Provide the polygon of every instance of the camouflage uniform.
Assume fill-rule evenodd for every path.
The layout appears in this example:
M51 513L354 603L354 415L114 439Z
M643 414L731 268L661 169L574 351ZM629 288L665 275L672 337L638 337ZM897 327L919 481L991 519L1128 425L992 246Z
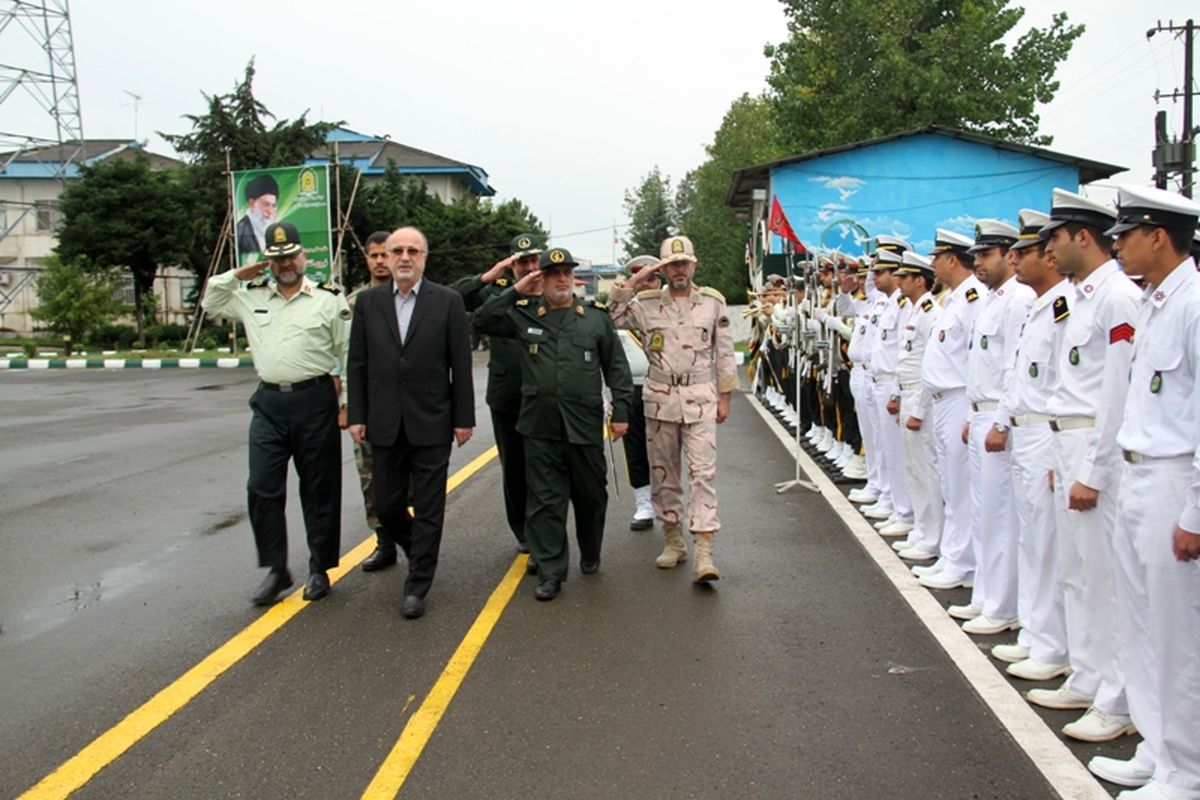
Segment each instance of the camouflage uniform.
M665 288L635 293L623 287L610 292L610 312L617 327L636 331L643 343L650 364L643 391L652 479L652 497L657 515L666 527L685 523L692 532L714 532L720 528L715 481L717 440L716 433L716 411L719 394L734 391L738 386L730 323L722 294L708 287L693 287L689 297L676 302ZM690 477L690 494L685 513L680 469L681 449L687 460Z

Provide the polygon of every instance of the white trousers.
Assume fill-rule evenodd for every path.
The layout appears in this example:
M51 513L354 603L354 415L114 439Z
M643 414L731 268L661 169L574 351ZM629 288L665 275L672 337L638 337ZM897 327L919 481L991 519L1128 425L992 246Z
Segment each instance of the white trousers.
M920 390L901 391L901 439L904 452L905 474L913 515L913 529L908 536L909 545L937 555L944 521L943 498L936 468L936 450L934 442L933 425L929 408L915 409L915 399ZM915 413L922 414L922 426L917 432L909 430L903 424Z
M955 389L943 393L933 400L932 410L937 467L942 495L944 499L944 522L940 545L940 556L938 563L943 573L961 578L972 577L975 568L970 525L970 500L968 452L961 435L969 410L965 389Z
M1085 455L1094 444L1098 432L1093 428L1060 431L1054 434L1057 553L1060 583L1062 587L1068 650L1073 673L1068 681L1069 687L1080 693L1095 696L1094 706L1108 714L1128 714L1114 620L1116 616L1116 592L1112 538L1116 517L1120 470L1110 486L1100 493L1096 507L1086 511L1068 510L1068 492L1080 473Z
M884 481L888 487L894 517L907 523L913 522L913 511L909 494L904 463L904 454L898 417L888 413L887 407L891 392L889 383L875 384L874 393L876 416L876 438L880 455L880 472L885 475Z
M869 375L863 367L856 365L851 369L850 387L855 403L855 411L859 424L867 468L867 483L864 489L882 496L879 477L878 451L875 439L874 421L875 417L871 390L873 384Z
M1113 540L1116 570L1118 639L1131 716L1144 740L1138 751L1138 761L1154 765L1154 783L1200 793L1200 561L1178 562L1172 552L1172 536L1194 471L1190 457L1124 465Z
M1006 620L1017 618L1018 578L1018 526L1013 501L1012 477L1009 451L990 453L985 450L984 441L995 419L995 411L972 412L969 442L969 450L973 543L976 561L976 569L972 599L987 617Z
M1068 664L1062 592L1059 584L1056 553L1054 500L1049 481L1054 462L1052 434L1047 423L1012 428L1009 432L1014 503L1019 527L1018 558L1018 618L1022 627L1021 643L1030 648L1030 657L1045 663Z

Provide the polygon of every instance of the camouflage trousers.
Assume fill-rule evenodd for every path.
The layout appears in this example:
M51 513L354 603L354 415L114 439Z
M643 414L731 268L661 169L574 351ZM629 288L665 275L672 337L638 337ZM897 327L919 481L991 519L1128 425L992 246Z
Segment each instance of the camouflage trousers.
M692 532L717 531L720 527L715 483L716 463L716 420L705 420L689 424L646 419L646 432L651 473L652 501L658 518L665 523L683 523ZM680 463L686 460L689 478L689 496L685 509Z
M373 466L372 449L370 443L359 444L355 443L353 447L356 465L365 509L367 524L372 531L379 532L381 525L376 512L372 484L372 474Z

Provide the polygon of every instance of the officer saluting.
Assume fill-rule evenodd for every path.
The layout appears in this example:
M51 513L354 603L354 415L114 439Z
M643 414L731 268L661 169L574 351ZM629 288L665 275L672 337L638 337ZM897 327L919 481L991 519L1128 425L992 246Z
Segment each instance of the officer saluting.
M567 576L568 560L566 529L568 499L574 507L582 573L589 575L598 571L607 504L606 465L603 449L604 416L601 378L611 390L613 407L611 433L614 440L625 433L632 385L627 360L603 304L581 302L574 294L574 260L566 249L555 247L541 254L539 268L485 302L475 314L475 326L480 333L517 339L521 345L522 401L516 430L523 436L528 490L524 533L540 578L534 594L538 600L553 600Z
M287 222L272 224L265 231L267 259L210 278L201 306L211 315L237 320L245 326L261 382L250 400L248 507L260 565L271 570L252 598L255 605L268 605L293 582L287 567L285 503L288 459L294 460L299 478L310 556L304 599L313 601L328 594L330 585L325 571L338 564L340 547L341 486L341 441L337 421L339 402L338 378L346 363L351 313L339 289L329 284L315 284L304 276L306 259L297 229ZM257 278L269 264L271 279L260 278L241 288L238 282Z

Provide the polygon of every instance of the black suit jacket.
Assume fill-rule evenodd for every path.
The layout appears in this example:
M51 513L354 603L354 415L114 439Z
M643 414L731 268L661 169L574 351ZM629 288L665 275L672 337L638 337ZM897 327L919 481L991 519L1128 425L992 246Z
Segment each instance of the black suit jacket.
M260 244L256 236L251 222L249 216L243 216L238 222L236 226L237 248L239 257L243 257L261 252Z
M353 318L347 367L349 424L365 424L368 442L382 446L393 446L402 428L409 443L418 446L442 445L452 440L454 428L474 428L475 422L472 365L467 319L463 299L457 292L425 279L421 282L405 342L401 343L391 283L358 293Z

